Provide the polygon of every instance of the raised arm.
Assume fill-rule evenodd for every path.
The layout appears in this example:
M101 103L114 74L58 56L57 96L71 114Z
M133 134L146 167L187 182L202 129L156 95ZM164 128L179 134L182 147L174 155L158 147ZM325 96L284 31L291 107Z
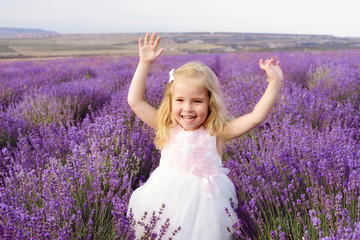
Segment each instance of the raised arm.
M139 53L140 59L136 70L133 77L131 84L129 88L128 97L128 103L138 117L144 122L156 130L157 118L157 110L149 104L144 100L146 80L149 70L152 64L162 53L164 49L162 48L158 50L157 49L160 41L160 37L156 38L155 32L150 39L149 33L147 33L143 42L142 38L139 39Z
M261 98L254 108L252 112L231 121L225 126L224 131L221 137L224 142L234 138L242 135L246 133L261 123L266 119L275 103L281 89L283 80L283 75L282 71L279 66L279 61L274 65L274 59L266 59L265 64L261 58L259 64L261 69L265 70L269 81L268 87Z

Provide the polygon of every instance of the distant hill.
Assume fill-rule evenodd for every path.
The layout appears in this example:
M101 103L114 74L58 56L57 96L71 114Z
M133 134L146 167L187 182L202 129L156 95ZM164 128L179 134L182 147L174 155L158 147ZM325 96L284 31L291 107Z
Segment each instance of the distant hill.
M255 33L199 32L192 32L190 33L159 33L161 36L161 46L166 49L166 54L220 53L274 51L293 51L316 50L360 49L360 38L348 38L325 35L280 34ZM138 56L138 41L139 37L145 35L142 33L120 33L98 34L60 34L53 31L48 31L37 29L0 28L0 59L5 58L32 58L82 56L123 56L127 55Z
M0 35L4 35L23 34L54 34L58 33L54 31L48 31L40 29L36 29L20 28L10 28L0 27Z

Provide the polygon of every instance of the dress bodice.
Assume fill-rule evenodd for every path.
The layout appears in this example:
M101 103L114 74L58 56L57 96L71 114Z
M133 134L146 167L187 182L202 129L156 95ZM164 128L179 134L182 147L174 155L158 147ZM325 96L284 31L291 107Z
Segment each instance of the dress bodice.
M207 178L219 175L221 170L226 170L222 167L221 156L218 154L216 146L216 137L209 134L207 130L203 127L201 127L194 131L186 131L179 125L169 130L170 137L168 142L164 147L161 152L160 166L164 166L172 168L176 168L185 174L192 174L203 178Z

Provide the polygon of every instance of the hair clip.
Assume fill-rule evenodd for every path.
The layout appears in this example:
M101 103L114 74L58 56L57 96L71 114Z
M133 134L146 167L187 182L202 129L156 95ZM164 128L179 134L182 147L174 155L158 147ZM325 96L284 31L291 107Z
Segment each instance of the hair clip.
M169 73L169 82L170 84L173 80L174 82L173 72L174 74L174 67Z

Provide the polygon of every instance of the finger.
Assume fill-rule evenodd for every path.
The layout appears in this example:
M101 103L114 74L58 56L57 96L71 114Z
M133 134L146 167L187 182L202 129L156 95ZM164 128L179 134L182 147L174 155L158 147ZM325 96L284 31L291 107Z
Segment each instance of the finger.
M271 66L274 62L274 59L272 58L270 61Z
M145 42L144 40L145 44L147 44L149 43L149 33L146 33L145 38Z
M164 49L165 48L163 48L159 49L156 53L157 58L158 57L163 53Z
M155 40L154 45L154 47L157 48L160 42L160 38L161 40L160 36Z
M280 66L280 61L277 61L276 64L276 66Z
M140 36L138 43L139 47L142 47L143 45L143 40Z
M153 33L150 40L150 44L153 45L155 41L156 35L156 33Z
M261 60L260 58L259 65L262 70L265 70L265 66L262 58Z
M259 61L259 65L263 65L263 59L260 59Z

